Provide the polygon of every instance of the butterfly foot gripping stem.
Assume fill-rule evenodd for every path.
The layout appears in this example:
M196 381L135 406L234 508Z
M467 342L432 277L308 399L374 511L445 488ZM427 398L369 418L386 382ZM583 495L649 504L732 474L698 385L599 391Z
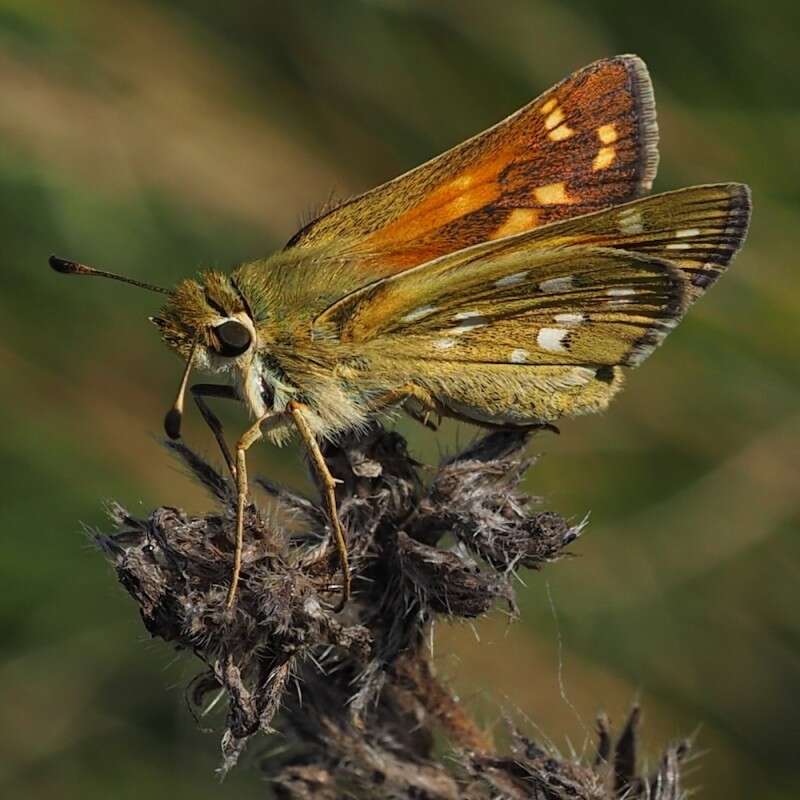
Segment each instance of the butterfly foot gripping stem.
M343 609L351 595L351 579L345 533L338 516L335 492L336 483L342 483L331 474L317 441L306 419L306 407L295 401L291 401L287 407L303 440L321 484L322 492L343 576L342 595L340 601L334 609L337 613Z
M236 444L236 459L234 476L236 481L237 497L236 520L236 532L234 556L234 563L230 586L226 600L226 608L231 609L235 603L241 570L242 560L244 525L244 514L247 500L248 486L246 462L246 453L250 446L263 436L263 426L267 423L272 423L270 427L280 420L282 415L277 412L271 411L258 419L242 436Z

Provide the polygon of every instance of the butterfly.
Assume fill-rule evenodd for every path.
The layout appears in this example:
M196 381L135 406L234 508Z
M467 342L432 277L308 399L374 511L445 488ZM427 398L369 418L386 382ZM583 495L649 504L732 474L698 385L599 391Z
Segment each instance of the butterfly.
M190 372L196 369L220 375L223 383L196 383L189 390L216 439L237 487L236 551L227 604L235 604L248 490L246 452L262 436L279 445L298 433L319 476L330 523L329 555L336 551L343 574L341 607L351 594L346 532L337 514L335 482L319 445L400 407L424 422L430 413L498 428L545 426L562 417L601 411L621 388L627 370L641 363L725 270L746 236L751 207L749 189L739 182L697 186L638 199L651 189L658 163L658 137L653 88L645 65L637 56L625 55L596 62L578 71L500 123L397 178L337 206L301 228L281 251L224 274L211 270L168 290L52 256L50 264L60 272L110 277L167 294L167 303L153 319L167 345L187 361L177 398L164 423L169 436L178 437ZM254 420L231 451L208 400L216 398L243 402Z

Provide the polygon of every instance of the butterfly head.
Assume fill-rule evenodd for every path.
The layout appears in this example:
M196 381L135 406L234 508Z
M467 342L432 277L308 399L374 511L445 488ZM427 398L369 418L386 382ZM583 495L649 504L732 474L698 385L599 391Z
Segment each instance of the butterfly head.
M166 344L183 358L188 359L193 352L193 366L213 372L224 372L243 367L252 360L257 336L255 324L248 303L236 285L228 276L215 272L206 272L197 280L188 279L180 282L170 294L169 299L157 316L151 318Z
M267 408L258 352L259 335L250 305L232 277L211 271L201 274L198 280L188 279L178 284L157 316L150 319L158 328L165 343L187 362L176 400L165 419L165 430L171 438L179 438L184 398L190 372L194 368L216 373L227 373L231 384L235 385L237 396L243 399L255 416L262 416Z
M211 271L201 274L198 280L189 279L182 281L171 290L53 256L49 263L54 270L63 274L105 277L166 295L168 299L157 316L150 318L159 330L165 343L187 362L176 400L165 419L166 432L173 438L179 437L184 398L190 372L195 367L213 372L232 373L232 382L240 388L240 393L256 415L265 412L263 392L259 391L257 352L258 334L250 306L232 277Z

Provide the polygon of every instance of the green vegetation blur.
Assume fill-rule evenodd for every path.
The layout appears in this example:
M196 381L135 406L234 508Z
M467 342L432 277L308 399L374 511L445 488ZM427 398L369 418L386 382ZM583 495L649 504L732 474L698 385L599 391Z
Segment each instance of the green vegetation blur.
M603 56L635 51L647 61L655 84L662 141L657 191L717 180L746 180L754 189L754 223L744 251L727 275L630 382L609 413L562 424L562 435L536 438L532 450L542 455L527 481L546 506L591 522L572 559L520 577L521 621L511 625L502 613L478 624L438 627L437 664L487 726L500 731L503 712L562 749L589 752L594 716L604 708L618 723L634 700L645 706L645 744L652 761L665 740L695 733L698 754L687 779L706 799L800 797L797 755L800 660L798 608L800 487L800 166L800 74L796 65L800 12L796 3L706 1L695 3L407 0L269 2L192 0L1 0L0 7L0 352L1 374L0 796L23 798L262 798L270 795L256 765L280 740L264 738L221 788L214 778L218 750L213 717L196 724L184 705L183 688L197 669L190 658L148 639L132 605L85 534L109 527L102 504L111 497L142 515L162 502L200 511L210 504L161 446L161 419L177 388L181 365L162 345L146 317L158 308L159 296L113 283L61 278L46 267L51 251L166 286L204 266L226 268L279 248L317 206L382 182L494 123L578 67ZM402 422L417 457L430 463L475 435L467 426L448 425L437 435ZM277 452L265 446L253 454L256 470L297 487L308 487L296 445ZM216 459L212 438L192 409L185 440ZM242 429L244 414L225 411L230 432Z

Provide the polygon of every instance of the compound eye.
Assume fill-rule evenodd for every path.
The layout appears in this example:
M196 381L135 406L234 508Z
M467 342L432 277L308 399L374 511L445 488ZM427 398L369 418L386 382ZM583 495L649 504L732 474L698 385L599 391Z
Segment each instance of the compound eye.
M227 357L235 357L242 354L250 347L251 341L251 334L247 327L241 323L233 320L229 320L213 328L213 330L219 343L218 354Z

